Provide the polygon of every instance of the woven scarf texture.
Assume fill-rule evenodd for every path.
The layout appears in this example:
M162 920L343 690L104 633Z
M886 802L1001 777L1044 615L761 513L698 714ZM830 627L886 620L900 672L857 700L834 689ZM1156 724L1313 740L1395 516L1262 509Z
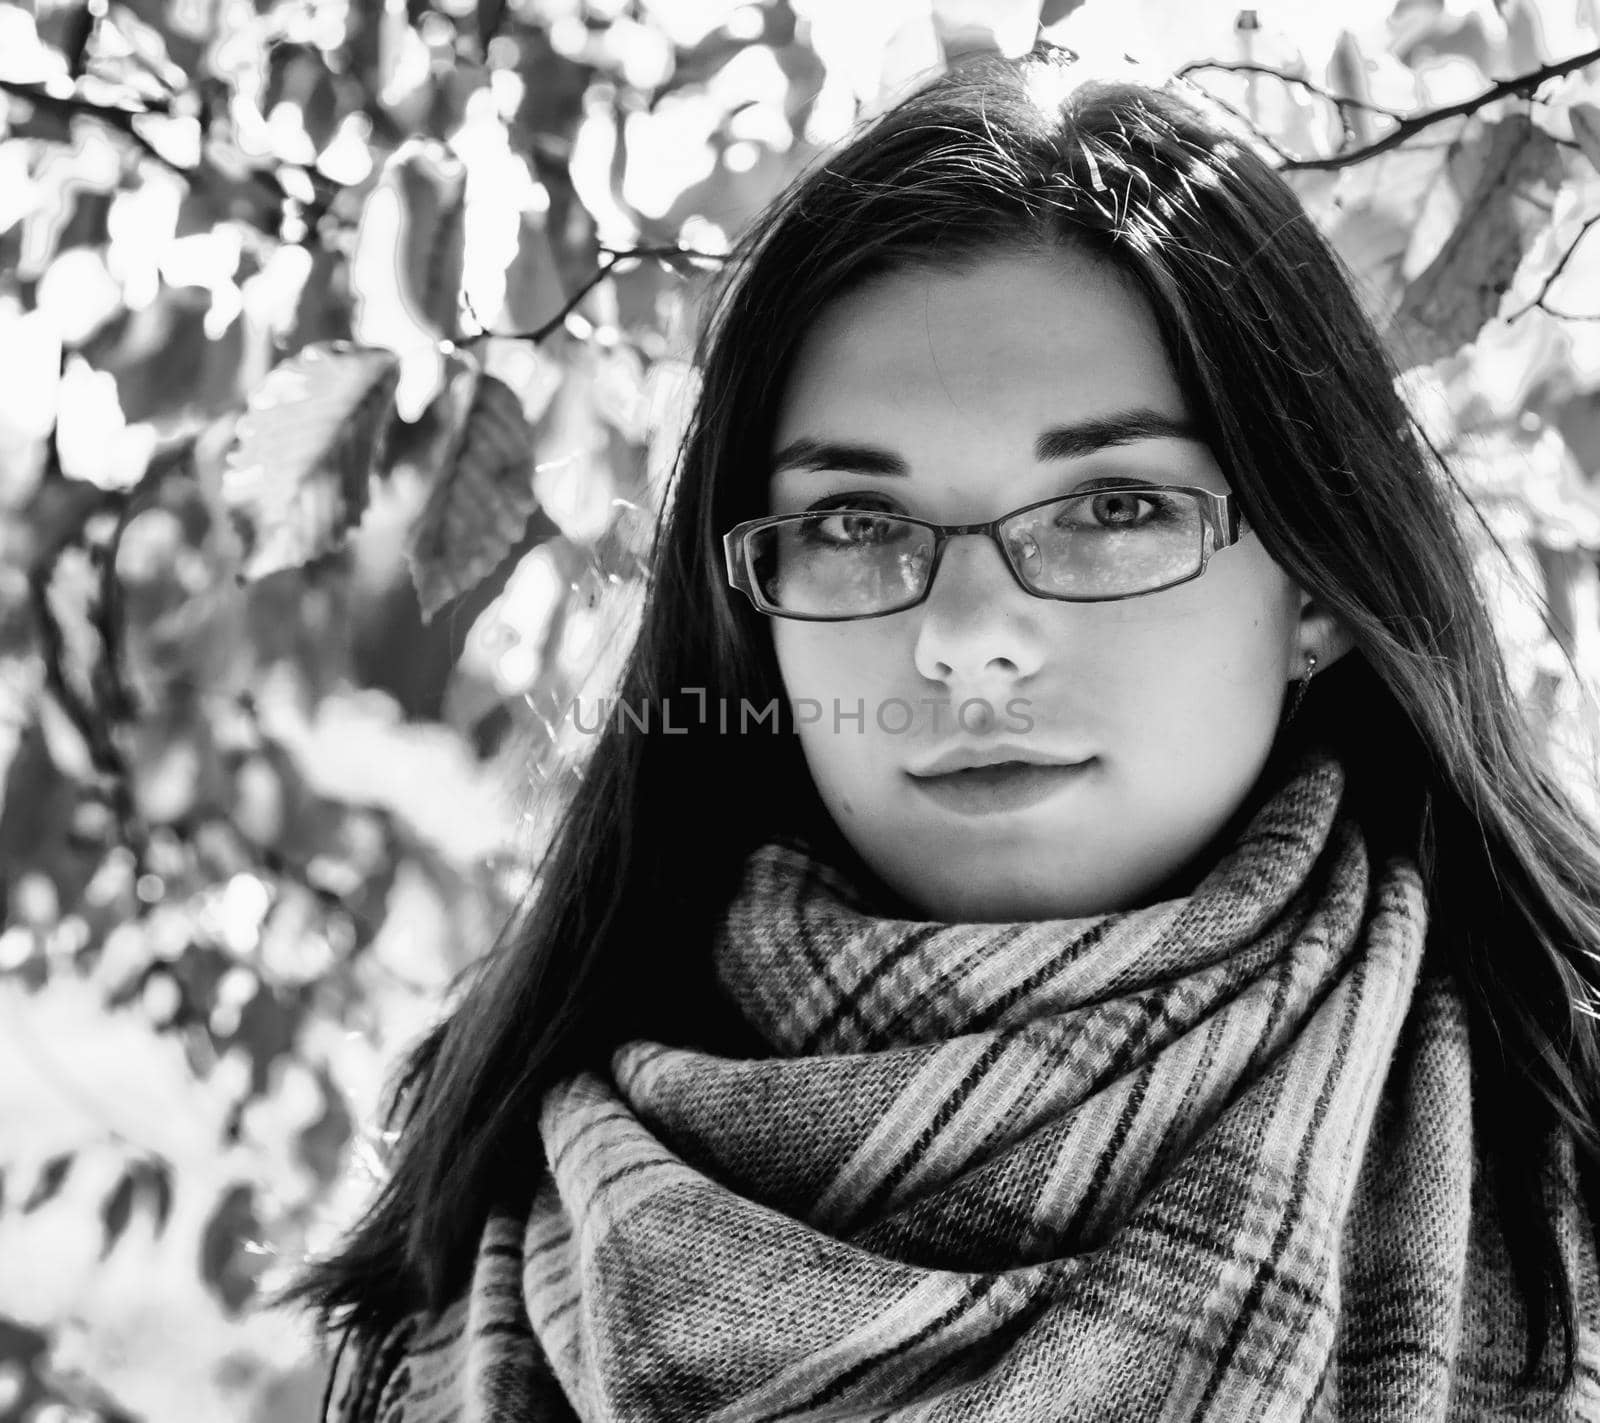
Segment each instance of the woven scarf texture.
M1375 866L1343 801L1344 772L1327 754L1311 752L1288 772L1228 853L1186 897L1089 919L1005 924L936 924L880 917L839 874L793 847L766 845L751 858L714 950L719 983L773 1049L769 1059L732 1060L642 1041L619 1048L606 1075L583 1073L546 1094L540 1126L552 1173L524 1216L488 1222L469 1293L439 1319L411 1319L380 1344L346 1351L329 1391L339 1423L512 1423L516 1420L1228 1420L1600 1420L1600 1286L1588 1222L1572 1191L1571 1150L1554 1149L1547 1198L1579 1296L1578 1383L1558 1398L1548 1357L1541 1391L1515 1394L1526 1323L1474 1153L1466 1014L1449 978L1424 956L1426 908L1417 869L1402 859Z

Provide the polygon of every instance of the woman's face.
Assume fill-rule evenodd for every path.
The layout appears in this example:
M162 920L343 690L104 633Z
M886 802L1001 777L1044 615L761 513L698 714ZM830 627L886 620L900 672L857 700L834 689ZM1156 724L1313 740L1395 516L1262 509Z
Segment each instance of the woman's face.
M1249 532L1194 581L1126 601L1078 604L1035 598L1016 583L992 541L971 535L951 540L925 603L884 617L835 624L772 619L775 651L812 777L838 828L874 873L932 920L975 921L1091 916L1183 891L1184 877L1252 791L1273 742L1287 685L1302 674L1308 650L1326 667L1334 655L1334 630ZM1108 478L1230 489L1208 447L1180 433L1189 416L1145 300L1112 270L1076 253L992 255L958 271L905 271L881 278L828 307L804 340L779 415L769 489L770 513L798 512L839 496L946 524L977 523ZM1050 432L1075 429L1085 439L1044 442ZM1034 764L929 773L1020 759ZM1110 509L1114 519L1147 506L1122 503Z

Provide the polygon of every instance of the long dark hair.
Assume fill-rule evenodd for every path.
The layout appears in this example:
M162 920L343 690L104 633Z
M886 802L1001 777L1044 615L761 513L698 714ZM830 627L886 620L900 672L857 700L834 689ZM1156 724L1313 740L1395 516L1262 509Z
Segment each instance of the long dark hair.
M1469 1003L1477 1128L1530 1326L1525 1379L1534 1378L1558 1317L1568 1383L1575 1353L1573 1286L1561 1263L1544 1163L1559 1129L1572 1132L1591 1213L1600 1177L1600 842L1549 771L1518 710L1457 519L1456 490L1396 391L1396 371L1339 262L1286 184L1251 149L1170 94L1121 83L1063 84L1071 57L1042 49L1021 60L976 60L928 83L795 183L745 234L712 305L698 357L703 382L655 549L647 610L617 695L633 709L675 704L680 735L609 719L527 901L481 963L471 990L410 1055L392 1104L397 1139L382 1194L336 1254L309 1268L292 1293L331 1323L375 1335L414 1310L439 1311L464 1289L483 1219L500 1203L522 1210L546 1167L535 1120L544 1089L578 1067L605 1065L614 1046L635 1036L755 1057L762 1053L716 991L706 947L746 852L772 833L830 829L785 723L753 722L740 736L685 714L696 705L763 708L782 694L767 627L722 581L720 534L764 510L767 460L778 402L799 340L822 307L873 275L914 264L956 266L999 248L1072 246L1113 265L1137 283L1152 307L1189 406L1269 553L1353 632L1356 649L1313 682L1292 734L1325 739L1342 755L1363 817L1418 857L1431 894L1431 937ZM686 806L711 810L688 828Z

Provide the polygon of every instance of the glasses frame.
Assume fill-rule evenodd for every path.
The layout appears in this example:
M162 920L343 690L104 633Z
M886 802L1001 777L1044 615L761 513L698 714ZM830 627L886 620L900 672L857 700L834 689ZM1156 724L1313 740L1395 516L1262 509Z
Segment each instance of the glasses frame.
M983 535L997 547L1016 584L1031 596L1050 601L1085 603L1122 601L1164 591L1204 576L1212 555L1239 542L1250 530L1232 492L1220 494L1197 486L1133 484L1098 486L1081 494L1056 495L1024 505L988 522L947 525L901 513L892 516L932 531L936 542L924 586L917 597L887 609L867 613L833 614L800 613L774 606L760 591L755 578L749 536L765 528L821 514L884 515L882 509L855 509L847 505L758 518L739 523L722 537L729 586L745 594L758 611L770 616L810 622L845 622L889 616L920 605L930 596L948 540L957 536ZM1137 592L1096 597L1068 596L1040 592L1025 581L1000 534L1001 527L1017 516L1071 499L1108 493L1182 493L1196 497L1202 520L1199 565L1192 574Z

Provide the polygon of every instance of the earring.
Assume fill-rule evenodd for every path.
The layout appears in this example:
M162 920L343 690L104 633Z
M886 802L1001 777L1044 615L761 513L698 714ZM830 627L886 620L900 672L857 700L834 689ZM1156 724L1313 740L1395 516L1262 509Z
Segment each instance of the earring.
M1285 719L1285 724L1296 715L1314 674L1318 660L1315 654L1307 653L1305 674L1297 682Z

